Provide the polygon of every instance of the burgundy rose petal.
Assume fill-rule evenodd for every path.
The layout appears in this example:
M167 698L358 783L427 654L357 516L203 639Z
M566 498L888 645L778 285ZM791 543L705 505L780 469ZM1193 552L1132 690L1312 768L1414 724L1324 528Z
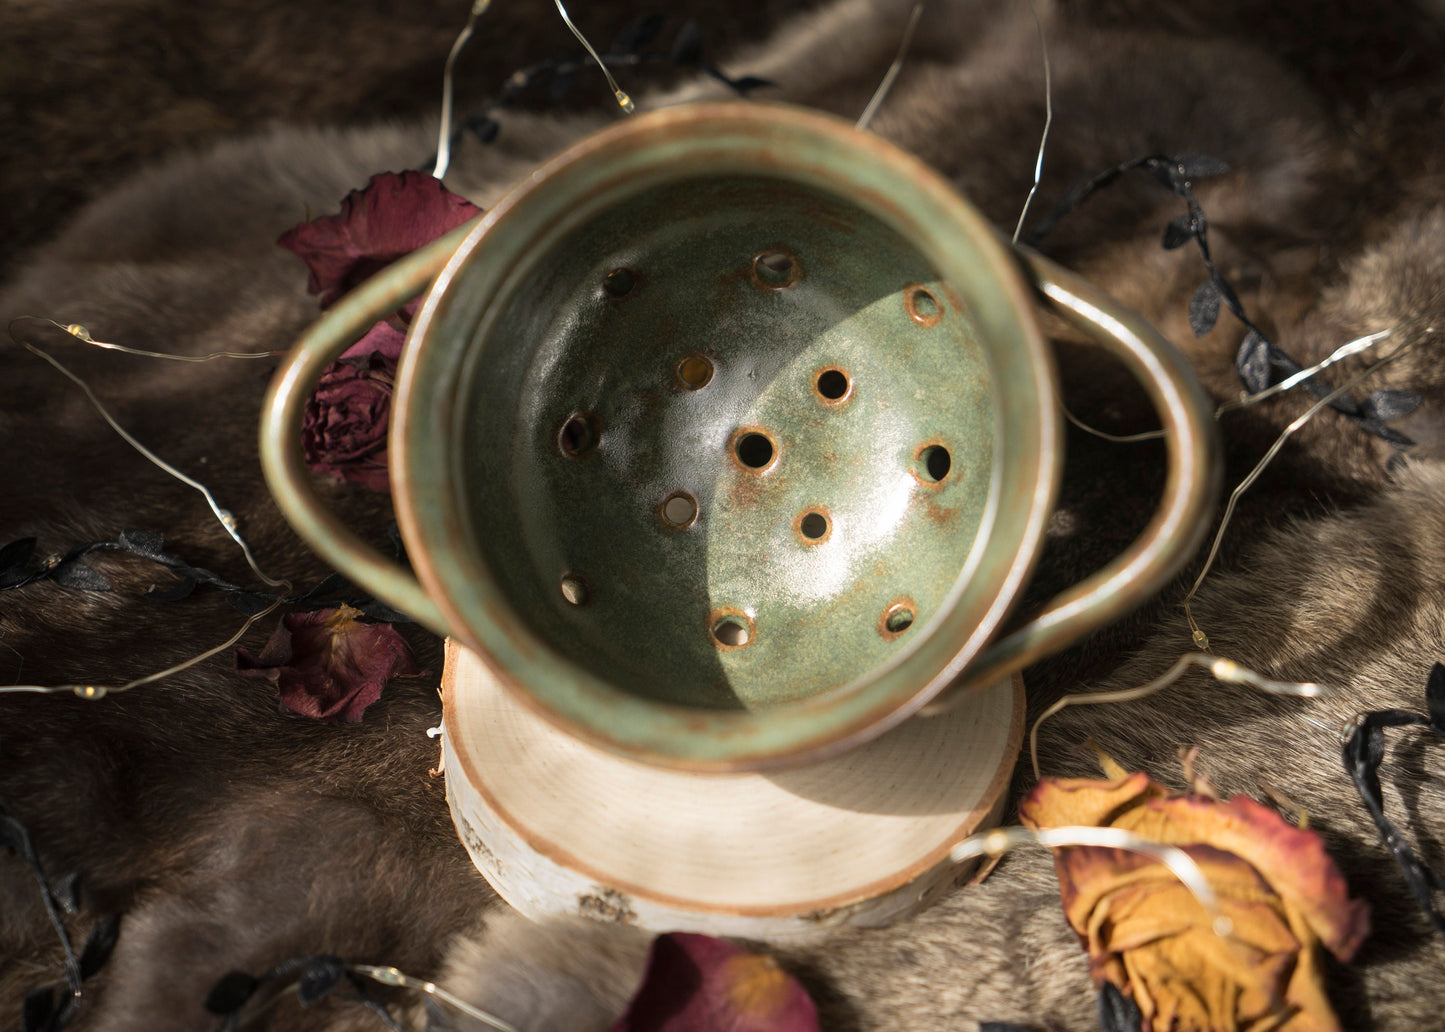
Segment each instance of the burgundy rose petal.
M820 1032L816 1009L806 991L769 956L751 953L720 939L693 933L672 933L659 936L652 945L643 982L623 1016L612 1027L611 1032Z
M405 641L390 624L362 624L356 618L360 612L346 605L337 608L297 614L287 614L258 656L239 646L236 651L236 670L243 675L265 677L277 683L283 709L329 722L359 722L365 709L379 698L384 684L394 676L417 676L420 672Z
M342 202L339 214L319 217L290 229L277 240L278 245L298 255L309 269L309 292L320 294L323 309L383 267L456 228L481 212L477 206L446 189L434 176L416 170L399 173L384 173L373 176L365 188L350 193Z
M302 452L309 469L378 491L389 491L387 436L397 361L404 338L402 332L383 321L325 371L304 408L302 420Z

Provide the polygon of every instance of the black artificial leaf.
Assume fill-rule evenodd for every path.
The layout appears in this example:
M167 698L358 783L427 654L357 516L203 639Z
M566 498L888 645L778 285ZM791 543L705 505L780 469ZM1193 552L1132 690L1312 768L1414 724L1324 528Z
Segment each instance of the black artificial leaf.
M112 590L112 585L104 576L77 560L62 561L52 574L53 579L64 587L79 590L104 592Z
M52 894L63 910L68 914L73 915L79 911L80 877L79 872L74 872L52 887Z
M1235 360L1237 372L1247 391L1252 394L1262 391L1270 385L1271 369L1270 343L1257 331L1251 328L1245 336L1240 345Z
M24 999L21 1024L22 1032L50 1032L59 1027L56 1023L59 1016L57 1008L55 987L47 986L27 993Z
M1342 752L1343 762L1384 844L1394 858L1416 903L1439 934L1445 937L1445 918L1435 906L1431 893L1439 884L1439 878L1416 858L1384 811L1377 770L1383 757L1383 731L1385 727L1430 724L1425 717L1405 711L1388 710L1363 714L1347 737Z
M328 995L340 982L346 973L346 964L340 957L329 955L323 955L309 958L300 975L297 988L297 999L304 1006L310 1006Z
M17 819L5 814L0 814L0 848L12 848L28 861L33 857L33 850L28 831Z
M1376 391L1367 397L1361 407L1362 413L1368 418L1383 421L1387 421L1404 417L1417 409L1423 400L1418 393L1406 390L1385 389Z
M1400 432L1375 419L1362 418L1358 421L1361 428L1397 448L1406 449L1414 446L1416 442L1411 438Z
M1230 166L1225 162L1209 155L1201 154L1183 154L1175 156L1174 160L1186 176L1193 178L1215 176L1222 175L1230 171Z
M729 78L719 74L718 78L740 95L746 97L753 90L772 87L777 85L770 80L755 76L744 76L737 78Z
M1179 165L1174 159L1155 156L1150 156L1141 160L1139 165L1163 186L1177 193L1182 193L1181 188L1185 181Z
M497 137L500 130L500 123L487 116L481 116L468 120L466 127L476 138L481 144L491 144Z
M233 1014L241 1009L259 986L259 980L244 971L235 970L226 974L213 985L204 1002L205 1009L212 1014L223 1015Z
M1445 736L1445 664L1435 662L1427 678L1426 697L1431 729Z
M1181 215L1170 221L1165 230L1162 241L1163 248L1167 250L1174 250L1184 245L1196 235L1195 223L1190 215Z
M79 960L80 976L82 980L90 978L102 968L109 958L118 940L122 915L116 914L103 919L93 927L82 950Z
M664 16L656 13L647 16L623 29L613 41L610 52L610 56L622 56L635 55L638 51L656 38L662 29L664 22Z
M696 66L702 61L703 41L700 27L696 21L690 20L683 25L674 41L670 55L672 63L679 66Z
M1098 997L1098 1016L1102 1032L1141 1032L1143 1017L1141 1010L1132 998L1126 996L1113 983L1105 982L1101 988Z
M118 542L122 548L134 554L164 562L165 556L163 550L165 538L163 533L131 530L125 530L119 535Z
M252 616L261 611L273 602L274 598L258 592L241 590L237 590L228 593L228 600L235 609L248 616Z
M1221 299L1221 295L1217 281L1212 279L1202 284L1194 293L1189 303L1189 322L1196 337L1202 337L1211 331L1217 323Z
M15 540L0 548L0 588L15 586L28 579L30 561L34 553L37 539L32 537Z

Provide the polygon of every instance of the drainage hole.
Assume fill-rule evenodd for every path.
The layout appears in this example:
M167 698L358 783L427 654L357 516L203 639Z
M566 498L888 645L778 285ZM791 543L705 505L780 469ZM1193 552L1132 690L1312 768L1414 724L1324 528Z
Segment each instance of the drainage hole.
M900 634L911 626L915 619L915 614L912 609L905 606L899 608L888 614L885 620L885 628L891 634Z
M604 276L603 285L605 290L610 296L621 297L631 292L635 285L636 278L630 269L623 267L612 270Z
M662 514L664 521L673 527L678 528L689 526L695 519L697 515L697 506L693 497L685 492L677 492L665 499L662 506Z
M563 575L560 581L560 588L563 598L570 604L576 606L585 605L589 600L589 592L586 582L576 574L569 573Z
M943 309L933 294L923 287L913 287L908 290L905 296L905 305L908 315L916 322L926 327L931 327L940 321Z
M948 474L951 468L951 457L949 451L941 445L934 445L924 448L920 455L923 466L923 472L926 479L932 482L942 481Z
M798 275L797 263L793 257L785 252L776 249L759 254L754 261L754 270L759 281L770 287L783 287L789 285Z
M804 537L815 541L825 536L828 531L828 521L822 513L816 512L808 512L800 521L799 528Z
M751 636L748 623L743 617L734 615L727 615L716 620L712 627L712 633L717 642L722 645L735 647L745 645L750 641Z
M738 459L747 467L757 469L765 468L772 460L774 453L774 445L764 434L752 432L742 435L736 442L735 448Z
M690 354L682 359L676 368L676 375L683 386L690 390L697 390L707 385L713 376L714 368L710 360L699 354Z
M576 457L586 453L595 448L598 442L598 435L595 417L588 413L579 412L571 415L563 425L558 436L558 444L563 453L569 456Z
M833 369L828 369L819 374L816 381L816 387L819 394L827 400L837 400L842 398L847 394L849 387L848 377L841 370Z

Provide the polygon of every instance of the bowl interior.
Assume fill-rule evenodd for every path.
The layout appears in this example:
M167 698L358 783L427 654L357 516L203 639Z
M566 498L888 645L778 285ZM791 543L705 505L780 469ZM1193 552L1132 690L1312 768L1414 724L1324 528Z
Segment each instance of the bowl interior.
M802 184L758 176L718 175L673 181L613 204L533 257L526 289L510 296L490 330L486 348L507 362L480 357L460 414L467 521L488 567L520 620L548 647L623 692L692 707L753 709L842 688L895 661L942 613L976 543L993 471L995 416L991 375L967 312L913 245L856 204Z
M532 708L585 739L647 761L704 770L749 769L816 758L877 734L903 719L960 672L996 630L1030 571L1058 477L1053 367L1030 311L1030 291L998 235L934 172L877 137L802 109L738 103L668 108L607 128L545 165L489 212L453 257L418 314L399 371L391 438L396 510L418 577L459 636Z

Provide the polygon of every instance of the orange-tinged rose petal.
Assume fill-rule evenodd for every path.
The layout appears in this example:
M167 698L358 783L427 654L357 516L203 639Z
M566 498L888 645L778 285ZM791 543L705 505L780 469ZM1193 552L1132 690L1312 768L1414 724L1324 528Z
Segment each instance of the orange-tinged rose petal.
M1044 779L1020 807L1024 823L1040 828L1078 824L1117 827L1154 842L1181 847L1195 861L1216 895L1221 912L1233 923L1230 936L1215 934L1212 915L1168 868L1144 854L1094 847L1064 847L1054 851L1065 913L1090 953L1092 974L1132 994L1152 1032L1236 1030L1243 1032L1339 1032L1324 986L1317 951L1321 940L1345 960L1368 932L1368 909L1363 902L1348 900L1345 884L1317 834L1291 826L1272 811L1242 796L1224 802L1200 796L1174 796L1141 773L1108 781Z

